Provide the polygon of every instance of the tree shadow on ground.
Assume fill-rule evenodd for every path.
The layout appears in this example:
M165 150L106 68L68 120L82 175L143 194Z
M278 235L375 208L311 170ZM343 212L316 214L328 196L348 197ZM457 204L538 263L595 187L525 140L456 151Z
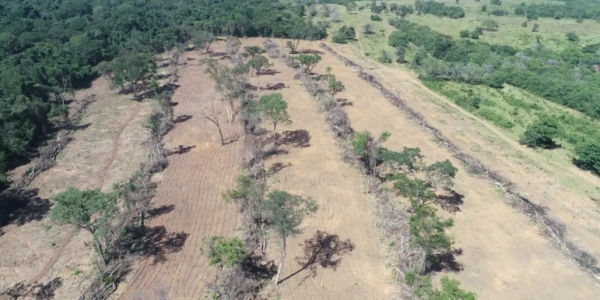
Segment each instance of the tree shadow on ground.
M193 118L193 116L189 115L179 115L181 116L177 116L174 121L176 123L181 123Z
M286 145L290 145L296 148L303 148L310 147L310 142L311 138L310 133L306 130L301 129L299 130L289 131L285 131L275 139L275 146Z
M261 70L259 73L258 71L259 75L273 75L281 73L282 72L272 69L269 69L265 70Z
M304 54L315 54L324 55L325 53L321 51L317 50L309 49L304 49L300 51L299 52L299 53Z
M266 159L271 158L269 157L286 154L290 153L286 150L274 148L272 148L272 149L264 151L263 154L263 158Z
M257 281L264 281L269 280L275 276L277 272L277 266L273 260L267 260L263 257L259 255L254 254L245 259L241 264L243 270L247 277Z
M163 263L167 260L166 255L181 251L189 235L188 233L182 232L168 232L164 226L158 226L154 227L142 227L130 228L128 233L123 240L123 248L129 249L131 254L138 254L147 257L153 257L154 259L152 264Z
M149 219L152 218L169 213L174 210L175 206L176 205L164 205L148 210L147 214L147 218Z
M283 282L305 270L311 272L302 281L309 277L316 277L318 267L333 269L335 271L342 261L342 256L348 254L354 250L355 246L350 239L342 241L337 234L332 234L322 231L317 231L312 238L305 240L303 244L299 244L303 247L304 255L296 257L296 261L300 266L301 268L279 281L279 284Z
M430 271L441 272L455 272L453 273L459 272L463 270L463 264L456 261L456 257L462 255L463 253L462 249L453 249L446 253L441 254L437 256L438 260L438 263L434 265L430 268Z
M10 189L0 194L0 226L5 226L9 224L16 224L20 226L33 221L38 221L46 217L52 207L52 203L47 199L43 199L37 196L38 194L38 189Z
M37 284L33 286L26 286L22 283L18 283L4 292L5 293L0 294L0 299L5 299L2 296L9 296L6 299L18 299L23 298L39 300L47 300L55 298L55 291L63 285L63 281L61 277L57 277L45 284Z
M450 190L449 195L437 195L436 198L435 202L440 205L441 208L451 213L453 213L461 211L460 209L460 205L464 204L463 198L464 200L464 196L458 193L453 190Z
M46 284L38 284L32 287L30 291L33 291L33 295L34 299L39 300L53 299L55 295L55 291L62 286L63 282L61 278L55 278Z
M172 92L179 88L181 86L180 85L172 83L166 83L166 84L159 86L156 91L152 90L147 87L147 85L137 84L142 87L137 87L136 90L145 90L141 93L137 94L133 96L132 100L135 101L141 101L148 98L155 98L156 94L160 94L164 92Z
M293 165L289 162L286 164L279 162L278 162L273 164L267 169L267 176L271 176L277 173L283 169L287 167L289 167Z
M191 151L191 149L196 148L196 145L188 146L179 145L175 150L170 150L168 154L170 155L177 154L179 155L187 153Z
M288 87L283 83L269 84L268 82L265 89L268 90L272 91L276 90L280 90Z

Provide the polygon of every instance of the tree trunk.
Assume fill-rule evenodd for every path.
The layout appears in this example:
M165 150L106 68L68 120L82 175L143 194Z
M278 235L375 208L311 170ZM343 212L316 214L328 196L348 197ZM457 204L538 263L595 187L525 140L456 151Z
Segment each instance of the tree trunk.
M275 280L275 284L278 284L279 282L280 275L284 265L286 256L286 238L283 238L283 248L281 262L279 266L277 274Z
M260 92L260 77L258 69L257 72L257 91Z

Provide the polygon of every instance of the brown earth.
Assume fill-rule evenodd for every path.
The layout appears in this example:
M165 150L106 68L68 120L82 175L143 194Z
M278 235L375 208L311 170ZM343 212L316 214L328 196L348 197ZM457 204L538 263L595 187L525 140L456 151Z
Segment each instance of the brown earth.
M371 69L371 73L390 90L397 93L414 109L424 116L426 120L462 149L516 184L519 192L535 203L548 208L548 213L566 224L570 235L581 247L600 260L600 207L598 203L591 200L590 196L596 193L600 183L600 178L577 168L571 164L567 166L552 162L532 150L518 144L507 137L497 129L462 109L446 98L436 94L423 86L413 73L402 71L373 63L367 60L357 59L349 47L338 47L340 51ZM595 187L595 191L590 190L590 186Z
M221 195L225 191L234 187L236 178L241 172L243 142L239 141L222 147L216 127L202 116L205 106L219 98L214 89L214 81L204 74L205 67L198 65L197 54L187 53L181 58L188 64L179 71L180 80L176 83L181 86L176 90L172 101L176 103L174 110L175 117L187 115L191 118L177 125L164 139L167 149L175 149L182 145L187 152L169 156L169 164L166 170L156 175L155 179L159 184L154 201L154 208L166 208L167 212L151 219L146 224L150 231L155 230L157 240L152 242L162 249L142 260L119 288L114 298L127 299L146 296L152 297L157 289L167 293L169 299L201 299L206 285L214 278L215 269L209 266L206 257L200 250L202 239L214 235L230 236L235 235L238 214L235 206L226 204ZM215 108L219 113L224 132L227 138L242 132L239 122L228 123L222 106L216 101Z
M362 183L360 172L341 160L339 148L315 102L299 83L293 79L294 71L278 60L271 59L276 75L262 75L260 79L262 87L284 83L286 87L276 91L261 91L261 95L274 92L281 93L288 104L288 111L293 122L291 125L278 126L277 131L286 143L278 148L284 152L266 161L268 166L284 166L269 179L269 188L282 190L315 200L319 207L318 213L304 221L302 234L289 239L287 258L281 277L283 281L280 285L282 299L387 299L392 298L391 274L385 265L384 253L366 195ZM328 237L337 236L340 241L349 240L354 247L347 253L340 251L331 260L341 259L336 267L324 268L315 264L316 269L313 273L295 260L306 256L302 246L305 240L315 237L316 231L325 231ZM272 257L278 264L280 244L274 236L270 242L268 252L273 253ZM262 46L262 39L253 39L246 42L249 44ZM256 86L256 78L252 78L251 82ZM264 128L273 129L265 123ZM284 138L297 135L299 138Z
M528 218L506 204L503 196L499 193L484 179L468 174L462 164L437 144L417 125L381 95L379 91L358 77L356 73L330 54L325 54L314 72L324 73L326 66L332 67L334 74L346 85L346 90L336 96L352 102L354 106L345 106L355 130L367 130L377 135L387 130L393 135L384 145L392 150L401 151L403 147L419 147L429 163L448 158L459 170L454 189L463 203L454 215L445 214L455 220L455 225L450 232L457 238L455 246L457 254L447 260L445 272L462 282L462 286L469 290L477 292L481 299L590 299L598 292L590 283L589 277L565 260L564 256L544 239L530 223ZM393 72L389 72L386 77L380 74L391 86ZM403 86L396 82L392 85L397 90L402 90ZM315 46L311 46L316 50L320 50ZM452 127L447 125L439 127Z
M142 143L147 136L147 130L142 127L152 110L154 103L129 101L127 96L114 95L105 78L94 81L91 88L77 92L74 98L82 99L91 93L97 95L97 101L89 105L74 135L74 139L58 156L54 167L38 176L28 187L41 199L48 199L70 186L82 189L97 188L109 192L113 183L122 182L128 179L146 156ZM38 298L45 294L45 298L68 299L75 299L85 287L86 282L93 274L94 253L90 246L91 238L87 232L73 231L71 227L53 225L46 217L51 204L40 199L37 203L48 203L39 210L30 213L36 215L31 222L21 224L14 223L4 227L5 234L0 237L0 250L3 254L3 259L0 263L0 292L14 287L19 283L36 287L24 298Z

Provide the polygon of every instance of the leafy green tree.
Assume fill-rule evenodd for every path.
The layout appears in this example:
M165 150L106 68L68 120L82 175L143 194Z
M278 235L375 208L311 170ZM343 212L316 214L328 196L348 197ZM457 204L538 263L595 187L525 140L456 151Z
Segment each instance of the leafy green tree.
M331 70L332 69L328 68L327 74L323 75L323 77L327 83L327 87L332 98L337 94L343 91L345 88L344 84L340 81L337 80L335 75L330 72Z
M425 168L426 177L430 185L437 189L449 190L454 184L453 179L454 179L458 170L456 167L454 167L450 161L446 159L447 160L437 162Z
M213 236L207 241L209 264L212 266L216 265L221 269L224 267L231 267L244 261L248 256L244 243L237 237L227 239L221 236Z
M300 226L302 222L306 217L315 213L318 208L316 204L313 200L303 198L297 195L293 195L283 191L275 190L267 195L267 197L263 202L263 210L268 221L268 225L277 235L280 239L282 244L282 255L275 281L278 285L280 275L283 268L287 252L287 241L288 237L293 236L301 232Z
M250 57L254 57L258 55L262 54L266 52L265 50L258 46L248 46L243 48L245 50L244 54Z
M460 37L463 38L469 38L471 35L469 31L470 30L468 30L464 29L466 30L461 30L460 33Z
M482 21L482 27L489 31L497 31L499 28L499 23L494 20L489 19L487 20Z
M106 194L96 190L86 190L82 191L76 188L70 188L65 191L60 193L54 197L55 205L51 213L51 217L55 222L70 224L79 229L83 229L89 232L93 235L97 252L102 256L104 262L106 262L105 252L107 244L105 240L108 229L109 230L111 221L116 217L118 213L117 201L115 194Z
M406 55L406 48L401 46L400 46L396 48L396 62L399 63L405 63L407 62L405 57Z
M465 291L460 288L460 282L449 278L446 276L442 277L440 281L441 289L438 289L433 286L428 276L419 275L413 272L407 272L405 275L405 282L413 288L415 295L421 299L434 300L476 300L477 298L475 293Z
M350 26L343 25L338 31L332 38L333 43L339 43L344 44L348 42L348 41L352 41L356 39L356 33L354 28Z
M408 177L405 173L399 173L392 176L387 177L394 181L393 186L396 191L400 195L409 199L414 210L422 206L426 205L430 203L435 199L435 195L430 189L428 185L425 181L418 179Z
M422 206L413 207L413 213L411 216L409 221L411 234L415 239L415 243L423 248L426 254L426 259L430 265L438 263L438 254L449 251L454 243L453 238L447 234L446 230L454 225L452 218L445 220L435 214L435 208L425 205L420 205Z
M111 65L113 72L112 82L114 86L119 86L124 87L124 84L128 82L132 84L134 95L137 93L137 86L140 81L143 83L148 75L156 71L156 65L149 54L141 53L143 54L132 54L119 57L112 61Z
M585 170L589 170L598 175L600 175L600 141L597 140L593 141L587 141L577 146L575 150L577 157L574 162L577 166Z
M279 123L287 124L291 124L291 120L288 114L287 109L288 105L283 99L282 94L278 93L272 93L274 94L263 95L259 100L258 105L258 109L263 116L267 119L270 120L274 127L274 131L276 131L276 128Z
M300 54L296 59L299 61L302 66L304 66L307 72L310 73L314 68L321 60L321 56L317 54L313 55L309 54Z
M377 156L378 160L380 160L383 167L382 171L386 171L393 174L399 171L403 171L407 172L412 175L419 171L423 170L423 156L421 153L419 148L412 148L404 147L402 152L397 152L388 150L384 148L380 148Z
M271 64L268 59L265 56L261 55L257 55L259 56L252 57L248 62L248 66L254 70L257 76L257 79L258 91L260 91L260 71L271 66Z
M210 48L212 44L216 41L216 38L213 33L205 31L199 31L194 34L192 41L195 47L199 50L201 49L204 50L204 55L207 56L210 52Z
M531 148L542 148L547 149L555 147L556 145L553 139L559 135L560 131L560 126L556 118L547 115L543 115L527 127L525 132L520 136L519 143Z
M566 33L566 40L573 42L575 42L579 41L579 36L573 31Z

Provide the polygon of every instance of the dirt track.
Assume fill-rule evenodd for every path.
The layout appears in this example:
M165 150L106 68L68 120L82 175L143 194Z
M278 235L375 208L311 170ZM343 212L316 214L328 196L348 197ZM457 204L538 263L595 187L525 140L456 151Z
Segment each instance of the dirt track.
M427 136L416 124L411 121L369 84L359 79L357 75L340 61L327 53L314 71L322 74L326 66L331 66L335 75L345 84L346 88L338 97L347 99L355 105L346 108L355 130L368 130L377 135L386 130L392 133L392 137L385 145L392 150L401 151L403 147L419 147L429 162L446 159L450 159L460 170L456 180L455 189L465 203L459 207L461 211L451 216L455 221L455 226L451 231L457 241L455 246L460 254L455 255L455 262L449 259L447 271L454 274L449 275L460 280L465 288L475 291L483 299L588 299L594 295L595 291L585 279L585 274L567 264L559 251L552 249L543 237L538 234L525 217L508 206L499 194L485 180L469 175L460 163Z
M166 208L167 212L149 220L146 224L150 231L157 231L158 246L164 249L142 260L118 292L120 299L130 299L135 296L152 295L157 288L167 291L170 299L201 299L206 283L214 278L214 269L208 266L206 256L201 253L200 249L202 238L214 235L235 236L237 213L236 207L225 203L221 195L225 190L234 187L235 179L240 172L242 141L221 147L220 140L215 126L204 119L201 109L211 100L216 99L213 80L204 73L204 67L198 65L197 60L192 60L180 72L179 87L176 91L172 101L178 104L173 108L175 116L188 115L192 118L179 124L165 137L166 149L174 149L181 145L189 149L188 153L170 155L167 169L155 177L159 184L154 201L154 208ZM221 121L224 125L224 132L228 137L241 131L238 121L229 126L225 119L225 114L221 114ZM195 57L194 53L188 53L181 61L186 61L187 56Z

